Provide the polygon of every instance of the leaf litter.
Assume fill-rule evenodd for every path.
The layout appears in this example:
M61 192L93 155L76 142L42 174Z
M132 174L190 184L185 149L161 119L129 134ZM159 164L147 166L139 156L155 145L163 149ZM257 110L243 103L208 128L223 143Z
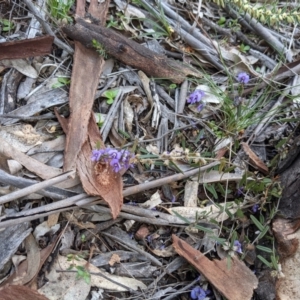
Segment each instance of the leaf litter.
M235 1L192 2L178 1L89 1L32 1L24 0L14 4L17 9L5 3L1 22L0 70L1 74L0 133L0 190L1 194L0 239L4 246L0 252L1 262L2 293L9 289L16 293L50 299L222 299L274 299L297 299L294 270L298 263L298 234L300 210L287 188L294 190L293 171L297 169L298 103L299 45L296 39L299 34L297 27L290 27L298 8L283 3L284 16L274 23L275 8L250 6L243 12L243 4ZM28 257L17 267L13 266L11 259L24 254ZM31 289L22 290L21 285L29 284ZM291 200L295 210L288 209Z

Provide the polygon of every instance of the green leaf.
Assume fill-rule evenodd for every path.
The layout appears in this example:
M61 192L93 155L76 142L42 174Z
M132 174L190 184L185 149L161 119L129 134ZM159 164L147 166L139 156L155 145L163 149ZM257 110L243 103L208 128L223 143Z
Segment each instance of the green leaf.
M273 266L277 271L278 269L278 263L277 258L273 255L271 255L271 259Z
M207 233L214 234L214 231L210 229L196 224L194 227L197 228L197 229Z
M176 215L176 216L182 220L187 224L191 224L191 223L188 219L184 217L174 210L171 211Z
M111 89L113 90L108 90L103 93L103 97L104 96L110 99L114 99L117 95L118 93L118 89Z
M207 236L211 239L216 240L219 244L223 245L224 243L225 241L226 243L226 239L224 238L220 238L216 236Z
M170 166L174 167L177 172L184 174L184 172L179 168L175 162L171 161L169 162L169 166Z
M250 217L253 222L259 230L259 231L263 231L265 228L258 220L255 216L251 215L250 216Z
M222 25L226 23L226 18L225 17L221 17L218 21L217 23L218 25Z
M122 136L123 134L124 138L129 139L130 137L130 135L126 132L120 129L118 131Z
M268 231L269 230L269 226L266 226L260 233L257 238L258 240L262 238Z
M272 264L269 262L264 258L260 255L258 255L257 258L261 260L264 264L270 268L272 268Z
M209 185L206 183L204 183L203 186L212 194L215 199L218 199L218 196L216 191L214 187L214 185Z
M267 247L261 246L262 245L257 245L256 248L262 251L269 253L273 253L273 250Z
M91 280L91 278L90 274L85 274L84 278L83 276L84 281L88 284L90 284Z
M107 102L107 104L112 104L114 100L115 99L109 99L105 102Z
M68 84L70 84L70 79L65 77L58 77L57 79L57 83L53 84L52 87L53 88L58 88L64 86Z
M242 218L244 217L244 215L243 211L239 208L236 212L235 214L237 216L235 217Z

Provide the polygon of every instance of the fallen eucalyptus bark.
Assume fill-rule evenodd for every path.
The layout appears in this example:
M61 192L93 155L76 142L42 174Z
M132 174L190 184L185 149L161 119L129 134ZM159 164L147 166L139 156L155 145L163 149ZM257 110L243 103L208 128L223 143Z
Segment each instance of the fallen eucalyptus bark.
M197 77L202 77L201 73L194 69L189 65L185 65L175 60L167 58L166 56L158 54L132 40L129 39L117 33L113 30L102 26L89 23L78 17L76 25L68 25L62 28L63 32L67 34L71 38L81 43L88 48L94 48L96 51L93 41L94 40L105 49L105 52L111 55L120 61L130 66L143 71L150 76L169 79L175 83L181 83L189 75Z

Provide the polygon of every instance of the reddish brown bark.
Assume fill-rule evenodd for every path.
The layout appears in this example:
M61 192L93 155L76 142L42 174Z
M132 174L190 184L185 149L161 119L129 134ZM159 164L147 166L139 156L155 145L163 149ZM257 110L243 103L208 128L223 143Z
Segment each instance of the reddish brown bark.
M52 45L54 38L53 36L42 36L44 37L39 37L31 39L1 43L0 50L0 60L7 59L20 59L29 57L40 56L46 55L50 53L52 48Z
M207 280L229 300L249 300L252 298L253 290L258 286L258 280L251 270L241 261L234 256L229 263L227 259L219 260L216 259L212 261L206 257L187 243L176 236L172 234L173 246L178 254L186 259L191 264L202 274L207 278Z

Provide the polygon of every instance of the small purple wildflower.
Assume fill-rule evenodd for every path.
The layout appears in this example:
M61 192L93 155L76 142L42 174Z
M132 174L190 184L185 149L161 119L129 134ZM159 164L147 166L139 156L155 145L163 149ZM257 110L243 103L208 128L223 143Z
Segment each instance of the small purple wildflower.
M153 238L153 236L152 235L148 235L146 238L147 242L150 243L152 242Z
M201 112L205 106L205 103L202 102L197 108L198 111Z
M255 213L257 212L259 208L259 204L256 204L252 206L252 212Z
M110 165L112 166L114 172L118 173L122 168L120 164L118 159L113 159L110 161Z
M128 233L128 236L131 238L129 239L133 239L134 235L134 233L132 232L130 233Z
M99 161L103 153L103 149L99 149L101 150L92 150L92 156L91 160L94 161Z
M197 89L192 93L190 94L187 100L187 103L192 104L199 103L205 95L205 93L201 90Z
M134 154L131 153L127 150L119 150L111 148L108 148L104 149L92 150L92 155L91 160L96 162L109 163L112 168L113 168L114 172L119 172L122 168L127 169L133 166L130 162L133 157L134 159Z
M172 197L171 201L173 204L176 200L175 194L174 196L172 193Z
M199 286L197 286L192 289L190 294L191 298L197 300L201 300L205 299L206 295L207 295L211 292L208 290L206 291Z
M233 245L234 247L234 251L236 251L236 252L241 254L242 252L242 247L241 243L237 240L235 240Z
M243 72L242 72L240 73L239 73L237 77L237 81L242 84L247 84L249 82L250 78L250 77L247 73Z
M239 187L237 190L237 196L242 196L244 193L244 187L242 186L243 187Z
M163 244L159 246L160 251L161 250L163 250L167 247Z

